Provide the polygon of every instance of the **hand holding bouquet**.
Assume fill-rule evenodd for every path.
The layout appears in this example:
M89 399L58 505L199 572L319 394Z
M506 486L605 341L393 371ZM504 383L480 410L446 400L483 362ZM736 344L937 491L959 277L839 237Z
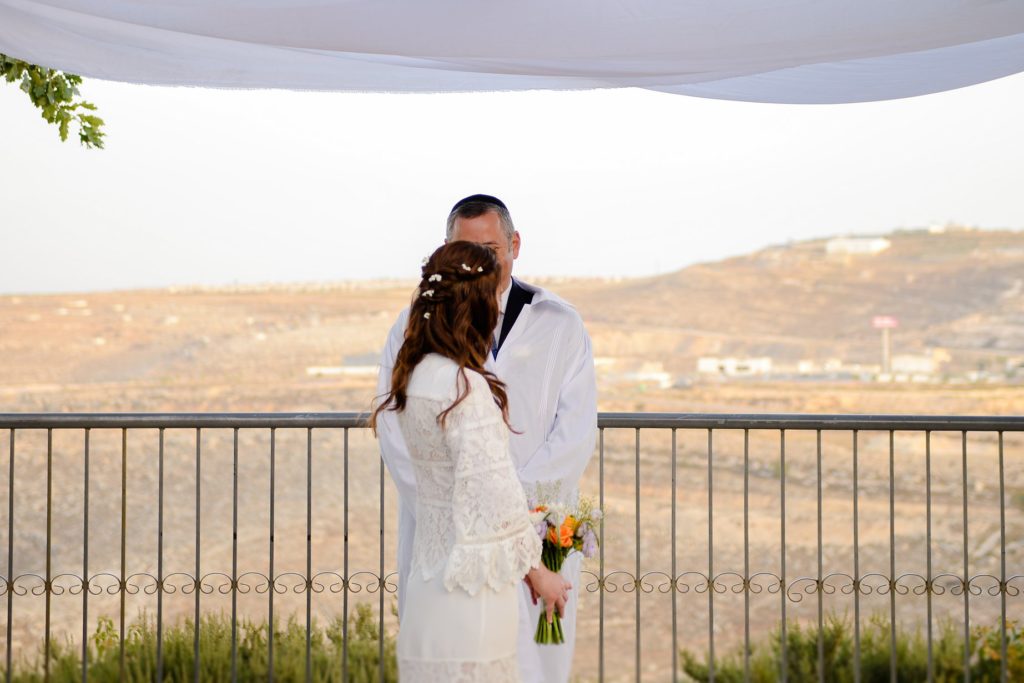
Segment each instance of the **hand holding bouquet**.
M573 551L582 552L585 558L593 557L598 551L598 539L595 527L603 516L590 499L581 498L577 505L572 507L554 503L538 505L531 510L531 519L542 539L542 562L546 568L556 573L560 571L566 557ZM545 644L562 644L564 640L559 615L556 611L551 622L547 621L545 613L540 614L534 642Z

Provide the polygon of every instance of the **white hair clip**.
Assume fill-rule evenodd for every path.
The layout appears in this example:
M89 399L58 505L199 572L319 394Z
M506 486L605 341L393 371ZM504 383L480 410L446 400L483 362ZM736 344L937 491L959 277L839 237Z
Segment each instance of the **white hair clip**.
M429 261L429 257L423 257L421 263L421 264L425 266Z
M484 270L485 269L481 266L480 265L477 269L477 273L478 272L482 273Z
M424 312L423 316L425 319L429 319L431 316L430 312L428 311L426 312Z
M432 297L434 293L434 289L429 289L424 291L421 295L422 296Z
M464 263L461 264L462 269L468 272L470 272L472 271L471 267L470 267Z
M428 278L428 282L441 281L442 277L440 273L435 273Z

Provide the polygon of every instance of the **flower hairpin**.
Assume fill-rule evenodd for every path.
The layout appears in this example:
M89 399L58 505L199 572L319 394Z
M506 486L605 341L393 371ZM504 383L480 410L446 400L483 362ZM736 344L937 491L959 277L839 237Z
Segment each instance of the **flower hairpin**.
M435 282L435 281L439 282L443 279L440 273L435 273L430 276L429 275L428 282Z
M427 265L429 261L429 257L423 257L421 261L421 264L425 266L426 265Z
M435 290L431 289L429 289L422 292L421 296L432 297L434 293Z
M477 269L477 272L482 273L484 270L485 269L481 266L480 265Z
M461 267L462 269L468 272L471 272L472 269L467 264L463 263L462 262Z
M430 319L431 315L429 311L425 312L424 311L423 317L426 319Z

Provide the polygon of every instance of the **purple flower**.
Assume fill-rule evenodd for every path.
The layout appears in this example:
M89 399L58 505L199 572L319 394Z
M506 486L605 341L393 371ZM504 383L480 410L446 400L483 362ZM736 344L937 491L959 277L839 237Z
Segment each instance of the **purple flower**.
M533 524L538 535L543 540L548 532L547 510L536 508L529 513L530 521Z
M596 534L589 527L583 538L581 550L585 557L590 558L594 557L597 553L598 549L598 540Z

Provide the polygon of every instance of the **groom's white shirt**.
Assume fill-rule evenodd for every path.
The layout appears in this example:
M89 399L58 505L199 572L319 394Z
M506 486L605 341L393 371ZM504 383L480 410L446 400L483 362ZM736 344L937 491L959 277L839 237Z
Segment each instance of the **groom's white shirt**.
M575 500L578 482L593 453L596 436L596 384L591 343L580 317L573 307L547 290L518 281L519 285L534 293L532 303L524 306L495 359L490 355L487 367L505 383L508 391L510 423L519 434L513 433L510 440L511 457L528 496L532 494L536 484L557 482L565 500ZM540 608L531 604L524 584L521 593L519 657L521 675L526 683L557 683L568 680L575 637L575 611L580 581L578 556L570 558L562 571L573 584L573 591L563 623L567 645L537 647L532 638ZM398 563L399 575L406 575L411 562L416 492L414 470L403 441L394 412L384 412L377 422L382 456L398 489L400 506L399 518ZM377 393L387 393L395 358L402 344L408 317L408 308L401 313L390 332L382 356ZM399 614L401 619L405 599L399 586Z

